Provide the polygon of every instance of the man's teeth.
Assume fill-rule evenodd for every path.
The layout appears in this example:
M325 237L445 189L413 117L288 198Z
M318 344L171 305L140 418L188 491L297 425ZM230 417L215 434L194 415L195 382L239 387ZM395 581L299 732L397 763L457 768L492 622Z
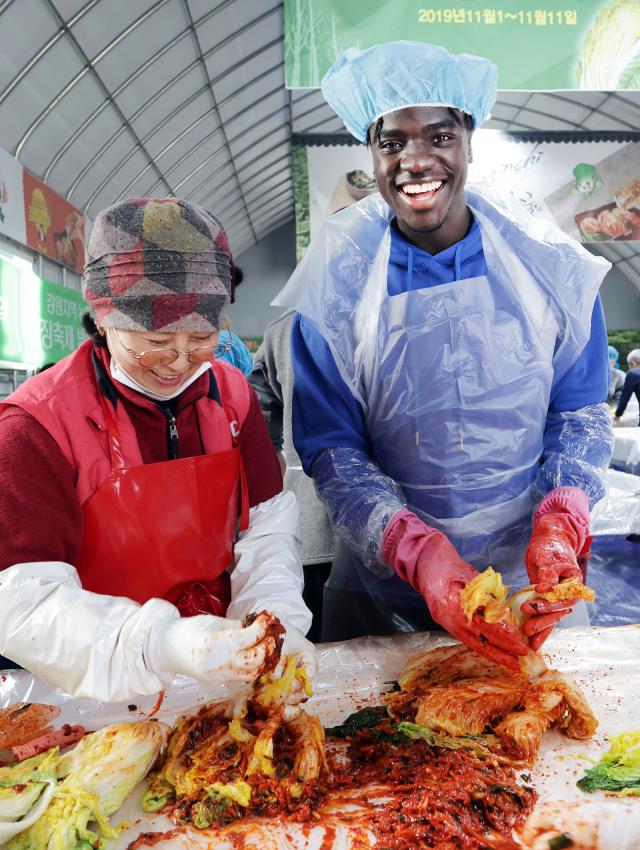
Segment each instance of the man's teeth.
M440 188L443 181L431 181L433 182L418 184L406 184L402 186L402 191L407 194L417 194L433 192Z

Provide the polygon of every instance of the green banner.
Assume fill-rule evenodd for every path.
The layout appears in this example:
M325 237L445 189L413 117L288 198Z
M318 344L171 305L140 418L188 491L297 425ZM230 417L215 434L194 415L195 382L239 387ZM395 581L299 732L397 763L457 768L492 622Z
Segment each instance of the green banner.
M407 40L430 42L444 46L454 53L470 53L490 58L499 67L498 84L500 89L548 90L567 89L592 89L597 90L640 89L640 0L377 0L285 0L285 51L286 85L290 88L314 88L319 86L321 78L340 53L352 45L361 49L386 41Z
M295 211L296 235L296 260L299 261L309 244L310 238L309 182L307 154L307 148L303 145L294 145L292 149L292 165L294 185Z
M28 261L11 261L0 258L0 363L26 368L36 368L48 362L56 362L73 351L86 337L81 321L82 315L88 308L80 293L54 284L40 278L33 272Z
M263 336L258 336L248 337L244 336L240 338L245 345L252 354L256 353L263 341Z

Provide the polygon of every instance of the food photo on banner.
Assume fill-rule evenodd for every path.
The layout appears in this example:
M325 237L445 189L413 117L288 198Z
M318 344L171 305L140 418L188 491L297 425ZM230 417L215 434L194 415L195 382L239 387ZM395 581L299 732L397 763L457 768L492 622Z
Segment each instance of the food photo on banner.
M469 169L469 181L493 186L502 196L511 195L516 204L530 213L548 218L572 238L584 242L620 240L636 240L640 238L640 145L636 142L627 143L612 141L569 143L528 141L519 143L500 131L482 130L474 135L474 160Z
M24 188L24 200L26 223L26 242L28 246L73 270L82 275L84 264L84 252L85 222L83 214L44 183L25 170L23 174Z
M527 3L516 0L490 0L474 3L462 0L386 0L373 4L368 0L285 0L285 77L288 88L317 88L325 72L345 49L352 47L364 49L378 43L399 40L427 41L441 45L453 53L477 54L489 58L498 66L501 89L545 90L577 89L598 90L640 89L640 67L637 50L640 10L639 0L537 0Z

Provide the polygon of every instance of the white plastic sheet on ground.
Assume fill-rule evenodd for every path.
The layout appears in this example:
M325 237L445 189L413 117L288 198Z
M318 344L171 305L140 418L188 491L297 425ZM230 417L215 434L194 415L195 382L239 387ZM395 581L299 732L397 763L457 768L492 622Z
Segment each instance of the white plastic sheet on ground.
M575 741L555 732L546 734L531 780L541 798L531 819L527 846L531 850L548 850L548 837L566 831L573 839L573 850L640 850L640 798L615 799L600 794L586 795L575 786L589 764L585 756L598 761L608 747L608 737L640 727L640 625L606 629L590 628L556 630L545 646L551 666L573 677L585 694L599 721L598 731L591 741ZM306 707L320 716L325 725L333 725L360 706L377 703L379 696L397 676L410 655L452 642L443 635L407 634L392 637L359 639L319 647L320 676L317 693ZM174 835L154 845L154 850L201 847L210 850L229 850L240 843L247 850L318 850L364 849L337 817L330 826L320 823L311 828L292 823L233 827L236 837L193 831L187 836ZM25 672L6 671L0 678L0 708L16 701L42 701L58 704L63 709L59 721L96 728L111 722L142 719L151 710L155 700L148 698L136 700L134 708L124 704L103 705L86 700L71 699ZM157 717L171 723L177 715L212 698L224 698L231 692L226 688L211 690L180 676L173 684ZM112 819L113 824L127 821L130 825L118 839L108 844L108 850L123 850L143 831L173 829L165 817L144 815L139 806L140 793L136 793Z

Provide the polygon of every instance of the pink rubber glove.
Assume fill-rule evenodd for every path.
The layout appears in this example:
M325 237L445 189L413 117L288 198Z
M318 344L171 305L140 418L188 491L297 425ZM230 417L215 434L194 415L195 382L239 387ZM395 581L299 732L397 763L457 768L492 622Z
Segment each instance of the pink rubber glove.
M555 489L545 496L534 514L532 535L525 557L527 572L531 582L539 593L548 592L563 579L572 578L583 580L583 574L577 559L586 554L590 545L588 496L577 487L561 487ZM552 602L541 599L532 599L522 604L521 611L529 617L521 629L528 638L533 650L539 649L560 619L572 611L575 600Z
M470 624L461 607L460 590L479 573L476 569L462 559L446 536L423 522L414 514L404 508L392 518L384 532L382 553L386 562L393 566L399 576L421 594L428 606L433 619L461 642L486 657L515 671L519 670L517 657L528 654L528 647L515 627L505 622L489 624L476 613Z

